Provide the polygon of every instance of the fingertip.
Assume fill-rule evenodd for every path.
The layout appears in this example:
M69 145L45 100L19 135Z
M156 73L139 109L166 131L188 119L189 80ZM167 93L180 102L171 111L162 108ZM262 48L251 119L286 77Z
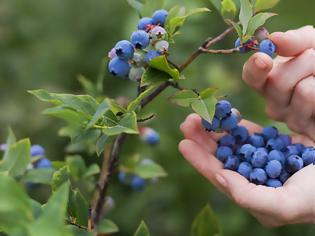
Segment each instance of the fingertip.
M184 155L186 152L187 148L189 145L191 141L187 139L185 139L181 141L180 142L178 145L179 150L182 154L182 155L186 156Z

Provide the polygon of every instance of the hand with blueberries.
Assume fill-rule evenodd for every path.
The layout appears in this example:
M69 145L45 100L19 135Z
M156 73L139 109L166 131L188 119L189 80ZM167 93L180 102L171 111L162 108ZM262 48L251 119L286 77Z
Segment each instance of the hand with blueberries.
M269 117L275 120L285 122L289 128L297 133L306 135L315 140L315 82L314 78L315 70L315 29L311 26L307 26L296 30L291 30L284 33L278 32L271 34L268 38L276 45L278 57L273 60L264 53L258 52L251 57L244 66L243 74L243 78L245 82L263 96L267 102L266 111Z
M231 106L230 102L222 100L217 103L214 117L211 122L205 120L196 114L189 115L180 128L186 138L178 145L181 152L188 162L220 190L242 207L246 209L263 224L270 227L274 227L288 224L315 223L315 181L315 152L314 143L311 139L301 135L292 137L279 133L275 127L267 127L263 128L251 122L242 119L239 112Z

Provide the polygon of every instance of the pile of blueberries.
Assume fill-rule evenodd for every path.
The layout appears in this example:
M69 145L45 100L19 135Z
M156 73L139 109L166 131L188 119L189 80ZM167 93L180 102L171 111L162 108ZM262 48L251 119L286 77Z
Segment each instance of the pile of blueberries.
M214 117L211 123L203 119L202 122L203 127L209 132L227 132L218 142L218 147L216 151L216 156L224 165L225 169L236 171L253 183L259 185L264 185L275 188L280 187L295 173L307 165L315 164L315 147L306 147L300 143L293 144L290 136L279 133L275 127L267 127L263 128L261 133L255 133L251 136L246 127L239 125L241 117L238 111L232 107L228 101L222 100L217 103Z
M109 72L115 76L135 81L139 80L145 71L145 69L148 65L148 62L154 58L163 54L167 54L169 46L167 39L167 33L164 27L166 19L168 15L168 11L161 9L153 12L152 18L146 17L142 18L138 23L138 30L131 34L130 41L126 40L119 41L109 53L108 55L111 60L108 65Z

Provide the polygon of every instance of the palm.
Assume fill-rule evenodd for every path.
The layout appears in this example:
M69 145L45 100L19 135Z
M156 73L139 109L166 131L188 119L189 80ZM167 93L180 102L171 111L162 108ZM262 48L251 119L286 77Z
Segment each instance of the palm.
M188 117L185 122L181 125L181 129L184 134L185 138L179 145L180 150L183 155L196 169L219 189L240 206L249 210L262 224L273 227L285 224L300 223L309 223L314 219L313 212L315 205L315 181L315 169L313 165L304 168L295 174L287 181L283 187L275 189L269 187L253 185L247 179L235 172L223 169L222 163L215 158L214 153L217 147L217 140L222 135L205 132L201 126L200 116L193 114ZM242 121L242 125L246 126L250 133L259 132L261 128L257 125L247 121ZM294 142L301 142L309 146L314 144L311 140L302 136L293 136Z

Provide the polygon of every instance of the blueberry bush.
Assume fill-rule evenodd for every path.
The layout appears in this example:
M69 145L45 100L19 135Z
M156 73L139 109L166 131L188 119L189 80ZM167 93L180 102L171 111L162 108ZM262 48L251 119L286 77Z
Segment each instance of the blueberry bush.
M229 133L221 139L217 151L217 158L224 163L225 168L237 171L254 183L278 188L294 173L304 166L314 162L314 149L296 144L292 145L289 136L280 134L275 127L266 127L261 134L249 135L247 130L238 124L241 118L240 113L224 98L225 94L213 87L203 89L187 88L184 81L191 79L185 76L185 70L202 54L220 54L227 57L231 54L261 51L273 57L276 50L275 46L268 38L268 31L264 26L267 20L276 15L268 11L280 1L276 0L211 0L212 11L221 16L226 27L216 36L207 39L181 63L177 64L172 60L176 55L176 44L183 26L196 14L207 14L211 11L207 8L186 9L183 5L164 8L163 1L126 0L139 16L138 24L130 30L130 38L113 43L112 48L107 48L96 83L80 74L79 81L86 94L80 95L50 92L42 89L28 91L37 98L52 105L42 113L64 120L66 125L59 130L58 135L71 138L68 147L68 155L61 161L50 161L41 145L31 143L29 139L18 140L10 128L6 143L0 146L3 154L0 164L0 183L1 187L0 202L0 230L5 235L26 235L30 236L45 235L111 235L123 230L119 228L120 222L114 222L108 218L108 212L115 211L115 204L124 205L110 197L109 188L117 183L126 189L139 192L167 176L165 169L155 160L146 157L140 153L125 153L124 148L130 140L138 139L153 149L163 137L149 125L152 120L159 119L159 114L149 107L153 101L168 88L175 90L168 100L181 107L188 108L201 116L205 132L225 132ZM196 216L191 227L191 235L222 235L222 229L211 207L207 205ZM134 84L134 97L128 97L123 94L112 97L105 94L104 86L105 80L109 80ZM48 201L43 204L32 194L44 188L48 189ZM143 221L133 235L150 235L150 230ZM86 160L81 156L82 151L96 154L102 163ZM221 42L230 36L235 42L228 48L218 48Z

